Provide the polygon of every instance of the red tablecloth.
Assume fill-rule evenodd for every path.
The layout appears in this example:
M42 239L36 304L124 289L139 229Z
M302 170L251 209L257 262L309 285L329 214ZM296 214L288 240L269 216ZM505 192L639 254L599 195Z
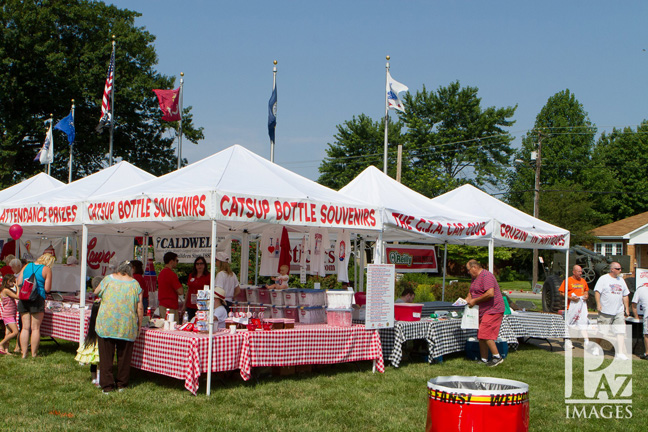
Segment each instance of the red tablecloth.
M41 336L56 338L75 342L79 342L80 312L77 310L73 312L68 311L62 312L54 312L50 310L46 310L44 316L41 326ZM85 338L89 320L90 312L88 309L85 313L85 322L83 336Z
M376 368L379 372L384 373L384 365L380 338L378 332L365 330L364 325L354 325L350 327L333 327L325 325L298 325L295 329L285 330L244 332L245 337L240 360L241 377L246 380L250 379L250 373L251 367L269 366L287 366L311 364L327 364L368 360L376 360Z
M251 332L239 331L233 335L226 331L215 332L213 339L213 350L212 373L239 369L243 380L250 380L252 367L269 366L288 366L310 364L327 364L368 360L376 360L376 370L384 374L384 367L380 337L376 331L367 331L363 325L355 325L351 327L330 327L326 325L298 325L295 329ZM187 389L196 395L198 388L200 375L207 372L209 334L178 331L164 331L157 329L143 329L136 341L133 349L132 366L147 371L183 380ZM41 335L72 341L79 341L79 314L71 312L54 312L47 310L41 328ZM86 330L90 311L86 311Z
M154 329L144 329L136 341L133 351L132 366L144 370L184 380L186 388L194 394L197 393L200 375L207 372L209 335L207 334L178 331L165 331ZM212 372L218 372L238 369L244 337L243 332L232 335L224 331L214 333L214 346L212 364Z

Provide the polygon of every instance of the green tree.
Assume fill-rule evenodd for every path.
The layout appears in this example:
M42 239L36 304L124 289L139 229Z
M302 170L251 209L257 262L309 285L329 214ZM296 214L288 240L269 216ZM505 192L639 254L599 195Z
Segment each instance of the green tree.
M648 121L644 120L635 130L629 127L622 129L615 129L609 134L603 133L597 142L593 152L591 168L593 172L590 177L600 193L595 197L595 206L599 213L610 215L605 222L610 222L638 214L648 209L648 179L646 175L646 168L648 164Z
M32 161L44 139L46 129L44 122L53 113L56 122L69 113L72 98L76 101L75 117L76 139L74 147L74 178L82 177L106 166L108 149L108 134L98 135L94 130L99 121L102 96L111 48L111 35L116 35L116 42L114 157L126 160L158 176L173 170L177 164L172 146L175 136L171 129L176 125L161 121L160 112L152 88L174 88L174 79L160 74L152 67L158 62L153 43L156 38L142 28L134 27L137 12L109 6L102 2L79 0L5 0L0 8L0 154L4 163L0 167L0 186L6 186L41 171L43 167ZM67 140L62 133L55 131L55 160L52 166L52 174L60 179L67 179L68 150ZM183 131L188 140L195 142L203 138L202 128L194 128L189 107L184 110Z
M590 238L587 233L603 217L593 209L591 196L584 191L591 187L591 157L596 129L590 121L582 105L568 89L551 96L536 118L534 129L522 139L522 148L516 152L516 160L520 161L510 174L507 199L510 204L532 215L535 186L536 163L540 163L540 183L539 218L571 231L573 245ZM531 153L537 151L540 146L540 159L531 160Z
M506 171L513 150L510 148L511 136L504 128L511 126L514 122L512 118L517 107L498 108L494 107L482 108L477 87L462 87L458 81L434 91L428 92L425 87L414 95L408 93L404 97L405 112L399 115L407 128L407 148L412 168L410 175L416 179L413 184L416 190L428 196L435 196L468 182L480 187L488 185L498 187L506 178Z
M335 143L328 143L327 157L319 167L320 176L317 182L331 188L338 190L347 184L367 167L373 165L382 170L384 157L384 120L374 121L364 114L360 114L356 119L355 115L350 121L346 121L341 125L337 125L337 133L334 137ZM403 142L401 131L403 124L399 121L392 122L390 118L388 125L388 140L389 144L388 163L389 174L394 178L396 171L396 153L395 149L398 144Z

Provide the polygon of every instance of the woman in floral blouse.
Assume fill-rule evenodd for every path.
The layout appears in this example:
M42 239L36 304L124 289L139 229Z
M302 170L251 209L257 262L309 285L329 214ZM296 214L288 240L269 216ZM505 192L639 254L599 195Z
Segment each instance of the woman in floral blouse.
M100 380L100 385L104 393L110 392L116 389L120 391L128 386L132 353L134 342L139 333L143 316L142 291L138 283L132 276L132 267L129 261L121 262L114 273L104 278L94 292L102 299L96 323L96 332L98 336ZM113 365L116 350L117 354L117 375L113 376Z

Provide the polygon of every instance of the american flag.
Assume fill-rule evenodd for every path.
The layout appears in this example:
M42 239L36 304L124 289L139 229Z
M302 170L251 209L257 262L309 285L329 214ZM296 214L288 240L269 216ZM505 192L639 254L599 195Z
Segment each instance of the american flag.
M97 132L102 132L103 128L110 126L111 120L111 94L113 86L114 79L115 61L115 49L113 45L111 57L106 80L103 96L102 103L102 108L100 122L97 128Z

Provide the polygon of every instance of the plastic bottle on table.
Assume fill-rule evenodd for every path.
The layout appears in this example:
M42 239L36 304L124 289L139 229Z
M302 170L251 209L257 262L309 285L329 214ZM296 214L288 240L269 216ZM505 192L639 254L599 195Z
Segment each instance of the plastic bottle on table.
M189 320L188 316L188 312L186 310L183 315L182 324L183 322L183 324L188 322Z

